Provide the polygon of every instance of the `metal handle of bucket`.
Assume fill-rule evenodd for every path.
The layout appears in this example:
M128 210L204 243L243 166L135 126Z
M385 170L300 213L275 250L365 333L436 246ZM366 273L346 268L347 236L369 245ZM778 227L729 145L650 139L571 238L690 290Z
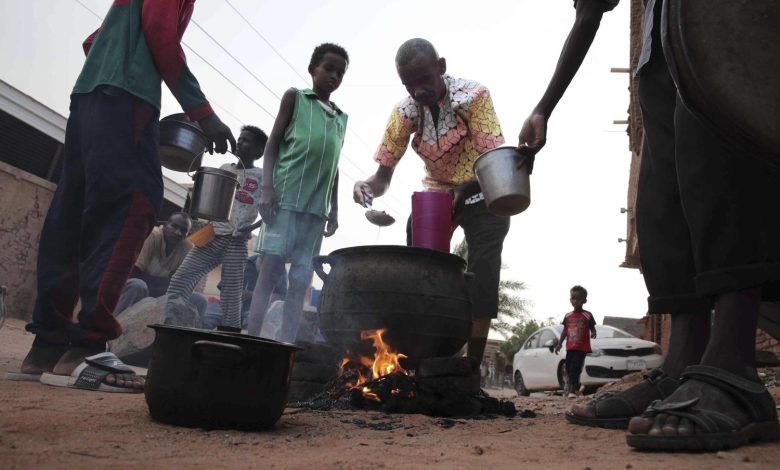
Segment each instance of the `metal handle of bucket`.
M187 170L187 174L190 178L194 180L195 179L195 175L190 174L194 162L198 161L200 157L204 154L205 150L205 147L200 153L193 158L189 165Z

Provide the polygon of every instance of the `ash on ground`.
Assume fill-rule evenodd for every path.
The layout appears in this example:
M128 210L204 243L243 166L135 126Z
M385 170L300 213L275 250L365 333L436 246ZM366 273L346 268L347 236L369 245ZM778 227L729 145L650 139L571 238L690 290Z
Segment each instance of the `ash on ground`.
M518 413L512 402L494 398L478 388L470 393L463 389L457 377L450 380L443 378L432 380L399 373L392 373L356 386L358 375L352 371L345 371L345 373L326 384L322 392L305 401L292 404L292 406L322 411L359 409L379 411L389 413L414 413L437 417L480 418L495 416L514 417Z

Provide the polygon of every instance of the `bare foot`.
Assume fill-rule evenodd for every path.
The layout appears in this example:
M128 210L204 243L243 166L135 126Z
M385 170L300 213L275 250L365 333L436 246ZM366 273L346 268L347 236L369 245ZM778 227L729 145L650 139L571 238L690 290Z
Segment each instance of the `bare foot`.
M20 372L26 374L41 374L47 372L52 372L59 359L63 356L67 348L64 346L32 346L22 363L20 368Z
M69 375L84 361L86 357L105 352L105 348L95 348L73 347L66 351L53 368L52 373L59 375ZM118 387L138 389L143 389L145 384L144 379L134 373L127 373L123 374L109 374L103 379L106 384Z

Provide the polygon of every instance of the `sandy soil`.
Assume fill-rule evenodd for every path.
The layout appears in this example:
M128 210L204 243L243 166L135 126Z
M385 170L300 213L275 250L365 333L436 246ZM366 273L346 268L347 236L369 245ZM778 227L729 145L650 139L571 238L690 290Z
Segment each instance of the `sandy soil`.
M568 425L562 415L574 401L538 392L527 398L516 397L510 390L488 390L492 395L512 399L520 410L533 410L536 418L503 418L476 420L446 420L417 415L387 415L369 412L316 412L289 408L273 430L263 432L209 431L160 425L150 419L143 395L114 394L54 388L37 383L12 382L5 379L6 370L16 370L32 340L19 320L10 319L0 331L0 468L29 468L193 468L460 468L671 469L779 468L780 444L765 444L712 454L669 454L632 452L626 445L623 432ZM780 396L777 385L771 387L777 400Z

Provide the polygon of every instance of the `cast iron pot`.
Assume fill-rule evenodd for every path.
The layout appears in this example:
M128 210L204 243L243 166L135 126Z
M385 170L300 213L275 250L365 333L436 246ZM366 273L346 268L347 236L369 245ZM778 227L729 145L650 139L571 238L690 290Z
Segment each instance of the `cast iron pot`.
M192 328L156 324L151 326L156 334L152 349L145 389L145 397L152 418L163 423L192 427L217 428L260 429L273 426L279 419L285 407L295 352L301 349L293 345L242 334L209 331Z
M371 348L371 343L360 341L361 331L385 328L384 340L395 350L409 357L401 364L412 369L421 359L452 355L459 351L468 339L472 322L471 307L466 280L465 261L458 256L436 250L405 246L360 246L337 250L326 256L314 257L314 269L324 283L319 306L321 331L331 343L354 352ZM330 265L329 274L323 268L324 264Z

